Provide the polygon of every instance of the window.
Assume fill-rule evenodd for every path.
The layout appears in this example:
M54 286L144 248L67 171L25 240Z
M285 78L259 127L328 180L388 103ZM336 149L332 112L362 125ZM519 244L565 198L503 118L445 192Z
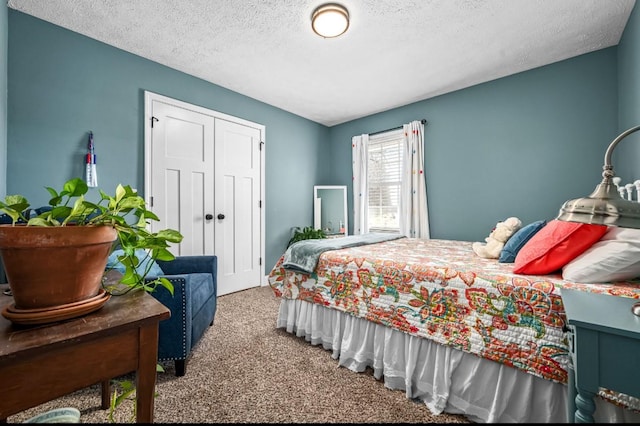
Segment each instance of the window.
M424 177L424 123L416 120L397 128L383 133L357 135L352 137L352 151L354 234L358 235L370 232L397 232L408 237L429 238L429 233L426 188L426 181Z
M372 135L369 140L368 159L368 227L370 232L399 232L400 228L399 220L400 206L400 191L402 167L402 129L383 133L378 135Z

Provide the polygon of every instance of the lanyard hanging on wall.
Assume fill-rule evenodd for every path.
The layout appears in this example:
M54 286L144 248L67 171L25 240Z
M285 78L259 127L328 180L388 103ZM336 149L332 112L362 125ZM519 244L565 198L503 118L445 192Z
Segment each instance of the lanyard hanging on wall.
M86 155L86 180L87 186L92 187L97 187L98 185L97 181L96 162L96 158L93 139L93 133L91 130L89 133L88 147L88 151Z

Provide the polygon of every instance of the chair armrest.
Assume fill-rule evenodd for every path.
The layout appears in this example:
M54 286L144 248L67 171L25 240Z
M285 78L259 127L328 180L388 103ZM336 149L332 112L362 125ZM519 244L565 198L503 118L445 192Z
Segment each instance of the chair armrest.
M177 275L163 275L162 277L170 281L174 288L173 296L165 287L158 285L150 294L166 306L172 313L171 317L163 322L168 321L177 320L175 313L179 312L182 314L186 314L184 307L190 310L190 304L186 304L185 301L188 300L190 289L189 285L190 279L189 274L179 274ZM191 315L188 315L184 318L191 318ZM151 277L148 281L155 278Z
M172 358L170 357L182 358L186 357L191 347L191 333L185 333L185 330L191 330L192 310L191 303L188 303L190 299L190 276L187 274L180 274L176 275L168 275L162 276L171 282L174 288L173 296L165 287L157 286L155 290L150 294L169 309L171 313L171 317L160 322L159 327L162 338L160 343L159 356L163 358Z
M194 256L177 256L173 261L164 261L158 260L157 263L163 271L165 275L174 275L194 273L211 273L216 283L217 279L217 256L213 255L196 255Z

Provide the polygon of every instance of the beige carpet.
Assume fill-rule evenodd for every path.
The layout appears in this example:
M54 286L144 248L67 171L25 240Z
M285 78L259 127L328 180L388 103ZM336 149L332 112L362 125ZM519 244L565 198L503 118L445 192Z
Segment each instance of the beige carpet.
M157 395L155 402L155 422L160 423L470 423L465 417L445 414L437 416L432 415L425 405L407 399L404 392L389 390L369 372L357 373L338 366L330 352L275 327L279 301L268 287L259 287L219 297L215 323L205 334L188 360L185 377L175 377L173 363L163 364L167 372L158 374ZM100 409L100 391L98 385L82 390L10 417L8 422L20 422L50 409L69 406L78 408L81 412L81 423L105 423L109 411ZM117 418L118 422L127 422L133 406L128 404L118 409Z

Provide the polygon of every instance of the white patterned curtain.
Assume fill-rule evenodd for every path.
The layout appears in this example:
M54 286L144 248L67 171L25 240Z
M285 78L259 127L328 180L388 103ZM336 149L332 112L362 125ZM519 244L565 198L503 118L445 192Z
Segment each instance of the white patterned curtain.
M426 191L426 181L424 171L424 124L418 120L403 125L404 135L404 145L400 205L400 233L411 238L430 238Z
M368 214L368 195L367 172L369 134L363 134L352 138L353 197L354 221L354 235L364 234L368 232L367 218Z

